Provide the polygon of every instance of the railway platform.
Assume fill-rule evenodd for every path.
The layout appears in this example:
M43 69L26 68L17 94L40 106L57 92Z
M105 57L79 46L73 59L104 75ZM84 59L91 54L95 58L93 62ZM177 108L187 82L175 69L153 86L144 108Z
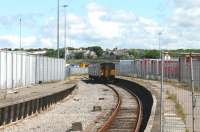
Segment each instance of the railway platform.
M0 128L4 127L4 126L12 124L27 118L34 115L38 113L42 113L44 111L48 110L48 108L60 101L69 95L76 88L76 84L73 82L68 82L60 81L62 82L47 83L33 86L16 89L11 90L7 91L6 97L5 94L5 90L1 91L0 106Z
M71 95L66 98L58 103L54 105L47 111L36 115L11 125L6 126L0 129L0 131L9 132L22 132L26 131L31 132L39 131L44 132L53 132L57 131L61 132L76 131L83 131L94 132L104 123L101 119L109 114L112 110L116 103L116 99L115 95L112 90L101 84L92 84L82 81L78 81L77 88L73 91Z
M14 89L13 90L11 89L7 91L6 99L5 97L4 99L5 94L5 90L1 90L0 101L0 107L4 107L10 105L22 102L36 98L37 98L49 95L63 90L68 89L75 85L75 83L73 82L69 83L65 83L64 81L60 82L48 83L43 84L30 86L22 88Z

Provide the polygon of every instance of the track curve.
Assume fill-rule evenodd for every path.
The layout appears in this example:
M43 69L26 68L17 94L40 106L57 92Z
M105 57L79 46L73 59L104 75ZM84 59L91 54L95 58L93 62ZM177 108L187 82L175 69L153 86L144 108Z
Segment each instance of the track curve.
M113 132L121 131L126 132L139 132L141 124L142 118L142 105L139 99L135 94L130 91L126 89L123 89L119 87L111 85L105 85L107 86L113 90L116 93L118 100L117 104L115 108L110 116L98 132L106 132L104 131Z
M141 103L143 111L142 112L142 119L141 124L139 130L139 132L144 132L147 126L149 120L150 114L151 116L151 111L153 104L153 98L151 92L144 87L140 85L135 82L119 78L117 78L116 77L115 82L113 85L117 86L124 89L128 90L135 94L139 99ZM88 80L85 82L90 83L101 83L103 82L93 80L91 81L92 80L88 81Z
M116 82L115 85L120 87L123 88L131 90L131 91L137 95L140 100L142 104L143 110L143 116L142 123L140 128L140 132L144 132L146 127L148 123L149 118L151 114L151 110L153 105L153 98L151 92L142 86L132 81L122 79L118 78L116 78Z

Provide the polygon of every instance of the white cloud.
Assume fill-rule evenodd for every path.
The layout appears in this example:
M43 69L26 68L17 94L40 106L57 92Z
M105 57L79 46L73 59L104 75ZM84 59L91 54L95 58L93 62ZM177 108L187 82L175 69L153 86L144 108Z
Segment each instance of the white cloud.
M198 34L200 34L200 1L196 0L171 0L169 1L174 2L174 10L168 20L166 29L164 39L167 44L165 44L169 47L178 48L200 48L200 43L199 45L200 39L200 38Z
M0 47L9 47L18 48L20 44L19 36L13 35L7 35L3 36L0 36L0 40L1 44ZM33 36L29 36L27 37L22 37L22 46L25 48L29 47L34 46L35 42L36 44L37 38Z
M14 35L7 35L3 36L0 36L0 40L10 41L11 43L15 44L19 43L19 37L18 37Z
M42 37L41 42L44 47L53 48L54 48L54 44L52 39L48 38L43 38Z
M116 11L107 9L107 8L100 6L95 3L91 3L87 5L86 10L87 11L86 15L81 16L76 14L70 13L68 17L70 25L70 36L72 44L71 46L79 47L80 46L88 46L95 45L104 46L104 48L111 48L115 47L126 48L158 48L158 32L163 31L163 34L161 39L162 47L167 48L200 48L199 42L200 38L198 34L200 34L200 1L194 0L165 0L174 4L171 14L166 21L164 26L161 26L156 20L139 16L130 11L120 10ZM45 21L43 25L38 32L36 37L32 35L32 36L23 38L23 42L28 45L25 46L30 47L34 45L51 48L56 47L56 17L49 16ZM15 46L18 46L19 40L17 36L10 35L6 36L0 36L0 40L6 41ZM62 48L64 36L64 19L62 16L61 21L61 25L60 44ZM69 37L67 40L68 44L70 43Z
M104 37L106 39L111 39L117 36L118 35L119 27L119 23L116 21L107 21L101 18L106 17L112 17L110 16L106 16L111 14L108 14L108 12L99 6L93 3L88 5L88 21L90 25L93 29L93 31L102 37Z
M174 4L175 7L178 8L187 8L185 9L190 8L199 7L200 5L200 1L198 0L166 0L169 1Z

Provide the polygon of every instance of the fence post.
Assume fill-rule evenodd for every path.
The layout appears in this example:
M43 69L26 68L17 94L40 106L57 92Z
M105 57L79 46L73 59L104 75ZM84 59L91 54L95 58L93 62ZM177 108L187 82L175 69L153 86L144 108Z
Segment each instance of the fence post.
M52 66L53 68L52 63L52 58L50 58L50 68L51 66L50 71L50 76L49 81L52 81Z
M60 60L59 58L57 64L58 62L58 74L57 77L58 75L58 80L60 80Z
M62 69L61 58L59 61L60 66L59 67L59 74L60 72L59 77L61 81L62 79Z
M14 72L13 67L14 69L13 64L13 51L11 54L11 75L12 83L11 81L12 85L12 90L14 87L14 78L13 75L14 77L13 70Z
M4 98L5 100L7 96L7 49L5 53L6 53L6 55L5 60L6 58L5 66L6 64L5 69L6 74L5 77L5 90L6 88Z
M35 84L37 84L37 54L35 57Z
M195 97L194 92L194 79L193 66L193 59L192 61L193 57L192 59L192 53L190 53L190 65L191 77L191 81L192 95L192 131L194 132L195 130L195 126L194 125L195 121L194 123L195 119L194 115L195 103L195 99L194 95Z
M48 73L49 69L48 71L49 66L48 62L49 64L49 58L47 56L46 60L47 58L47 83L49 80L48 81L49 77L48 78L49 75Z
M43 82L45 82L44 72L45 74L44 69L45 69L44 60L44 55L42 58L43 62L42 66L43 64Z
M28 85L32 84L31 83L31 71L33 70L30 69L31 65L31 61L29 60L31 60L31 56L29 54L28 57L28 72L29 74Z
M164 80L164 64L163 51L161 51L161 87L160 91L161 95L160 100L160 131L163 132L164 131L163 129L164 121L164 117L163 119L164 115L164 88L163 84Z
M24 67L25 74L24 72L25 79L24 77L25 81L24 79L25 83L25 88L26 86L27 81L26 83L27 79L26 81L27 76L27 72L26 74L27 70L27 55L25 54L24 58L25 56L25 63L24 61L25 69Z
M41 65L40 63L41 61L40 62L41 58L39 54L38 56L38 67L39 65L38 72L39 70L38 75L39 75L38 78L38 82L42 81L40 80L41 76L40 78Z
M15 79L15 87L17 87L18 78L17 80L18 76L17 78L18 67L18 63L17 59L18 61L17 56L18 55L16 51L16 56L15 61L16 65L15 69L16 67L15 71L16 69L15 74L16 74L15 77L16 81Z
M1 77L1 59L2 61L1 56L1 50L0 52L0 90L2 88Z
M157 79L159 79L159 74L160 76L159 69L159 59L157 59L156 62L157 67L156 70L157 75Z
M179 74L178 80L179 78L179 82L181 82L181 67L182 69L181 62L181 58L179 57L178 67L179 69L179 73L178 76Z
M53 59L51 57L50 62L51 68L50 73L51 71L50 81L52 81L53 75L53 63L52 65Z
M20 74L21 82L21 88L23 85L23 54L21 52L21 76Z
M59 74L58 77L59 75L59 80L61 80L61 60L59 60Z
M54 57L54 82L56 79L56 74L55 67L56 69L55 64L56 66L55 62L56 62Z

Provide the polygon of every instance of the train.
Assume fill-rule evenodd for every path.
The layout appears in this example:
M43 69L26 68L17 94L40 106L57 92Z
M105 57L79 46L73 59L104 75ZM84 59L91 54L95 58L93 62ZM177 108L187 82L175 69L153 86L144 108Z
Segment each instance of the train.
M115 64L113 63L101 63L97 64L90 64L88 68L89 78L89 79L94 80L109 81L114 81L115 79L116 73Z

